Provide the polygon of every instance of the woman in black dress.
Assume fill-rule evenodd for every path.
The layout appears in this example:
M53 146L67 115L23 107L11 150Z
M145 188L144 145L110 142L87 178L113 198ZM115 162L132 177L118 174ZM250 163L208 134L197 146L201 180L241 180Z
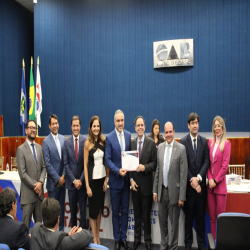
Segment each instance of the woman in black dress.
M100 244L99 229L100 229L101 215L103 210L104 204L104 200L105 192L107 189L107 182L106 169L104 163L105 143L105 139L102 134L101 122L98 116L93 116L90 121L89 128L89 136L86 141L84 147L84 171L87 194L89 198L89 211L90 221L93 237L93 242L96 244Z
M151 132L149 136L150 137L155 141L155 145L157 149L159 145L159 144L163 142L164 142L164 138L160 134L160 124L158 120L156 119L154 119L151 126Z

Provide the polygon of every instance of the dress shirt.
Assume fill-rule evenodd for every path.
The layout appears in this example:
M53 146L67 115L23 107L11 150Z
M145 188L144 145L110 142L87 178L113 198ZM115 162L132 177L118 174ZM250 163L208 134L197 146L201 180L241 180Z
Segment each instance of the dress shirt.
M75 149L75 139L77 139L78 151L78 157L79 155L79 134L76 138L73 134L73 139L74 151ZM73 185L74 183L76 179L73 181Z
M59 149L57 150L61 151L61 147L60 142L58 135L59 134L55 135L52 133L51 134L55 142L55 143L57 147L56 138L57 137L58 142L59 140ZM78 135L78 137L79 137L79 136ZM74 141L74 143L75 143L75 142Z
M125 152L125 142L124 131L121 132L122 136L122 138L123 148ZM120 144L120 132L119 132L115 129L117 136L119 144Z
M165 168L165 164L167 151L168 149L167 145L170 145L169 152L169 162L170 163L172 153L173 148L174 138L170 144L168 144L166 140L165 145L164 157L163 168L163 179L164 181ZM168 173L170 169L170 164L169 165L168 163Z
M8 214L5 216L8 216L14 220L14 217L12 215Z
M196 139L196 149L197 151L198 139L197 141L198 135L198 133L196 137L193 137L190 132L190 135L192 143L193 151L194 149L194 141L192 140Z
M31 142L27 139L26 140L32 153L33 156L33 148L31 144L33 143L35 145L35 141ZM36 147L34 146L36 157L38 160L36 149Z
M78 151L78 156L79 154L79 134L76 138L73 134L73 139L74 151L75 149L75 139L77 139Z
M52 229L48 228L44 226L45 228L52 232L56 232Z
M141 139L141 140L138 138L137 143L137 149L139 153L139 144L140 140L142 142L141 145L141 151L142 151L145 137L145 135L143 135Z

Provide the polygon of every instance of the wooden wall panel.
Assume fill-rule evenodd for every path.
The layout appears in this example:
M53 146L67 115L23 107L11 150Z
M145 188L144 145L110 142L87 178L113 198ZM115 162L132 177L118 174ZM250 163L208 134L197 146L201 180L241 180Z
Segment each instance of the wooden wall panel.
M249 177L250 173L249 158L249 145L250 139L248 138L231 138L227 139L231 142L231 147L232 145L231 151L230 164L245 164L245 177L246 179L250 179ZM16 157L16 151L19 146L26 141L26 137L2 137L4 138L0 138L0 156L4 156L5 157L4 166L4 170L7 162L6 158L6 156L10 165L10 157ZM42 146L42 143L45 138L46 137L37 137L35 141ZM177 142L180 139L176 139Z
M8 140L8 155L7 159L9 164L9 168L11 171L11 157L16 157L17 146L18 138L16 137L9 137Z
M9 138L7 137L2 137L1 140L1 144L0 142L1 147L0 152L0 156L3 156L4 158L3 170L7 169L6 168L7 158L8 158L8 154L9 142L8 144Z
M3 125L3 117L4 116L0 115L0 137L3 137L4 136Z

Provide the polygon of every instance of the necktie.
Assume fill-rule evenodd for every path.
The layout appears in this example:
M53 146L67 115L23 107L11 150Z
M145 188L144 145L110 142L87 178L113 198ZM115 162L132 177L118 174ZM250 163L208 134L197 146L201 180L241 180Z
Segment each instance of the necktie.
M78 147L77 140L79 139L75 138L75 152L77 162L78 160Z
M122 137L122 133L119 134L120 138L120 143L121 151L123 151L123 144Z
M168 148L167 149L166 157L165 161L165 165L164 180L164 186L167 187L168 185L168 180L167 176L168 178L168 173L169 159L169 153L170 145L167 145Z
M139 160L141 156L141 151L142 151L141 147L142 141L140 139L139 144Z
M31 144L33 151L34 158L36 162L37 165L37 159L34 146L35 146L32 142Z
M193 140L194 144L194 154L196 158L196 139Z
M55 136L56 145L57 147L60 159L61 159L61 155L60 144L58 136Z

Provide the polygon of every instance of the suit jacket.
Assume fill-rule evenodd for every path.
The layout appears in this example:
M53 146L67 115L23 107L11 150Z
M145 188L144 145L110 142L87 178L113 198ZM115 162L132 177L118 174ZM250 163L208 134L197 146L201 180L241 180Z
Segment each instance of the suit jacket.
M157 153L154 140L153 140L145 135L141 155L139 161L139 163L145 166L145 171L143 172L130 171L130 179L133 178L137 185L139 190L136 192L140 191L144 196L147 196L152 195L153 185L153 171L155 171L157 162ZM137 150L137 146L138 138L137 136L135 139L131 141L131 150Z
M18 147L16 156L17 160L18 171L21 181L20 200L20 204L28 204L33 203L37 201L38 197L34 190L34 184L40 181L43 183L45 182L46 172L46 167L43 156L42 152L42 148L39 144L35 143L36 152L37 156L37 165L34 156L29 145L26 140L22 145ZM44 196L44 192L42 187L42 195L38 199L43 200Z
M185 146L179 143L174 140L171 158L169 164L168 181L169 199L171 205L177 204L178 200L185 201L186 199L186 189L187 183L188 167L187 162L186 151ZM161 200L161 194L163 182L164 155L165 147L166 143L161 143L158 148L157 161L157 168L155 174L154 182L153 187L153 193L156 193L159 201Z
M212 141L212 139L210 139L208 144L209 150L210 160L211 164L209 168L207 173L208 177L208 181L211 179L216 179L217 184L215 188L213 189L213 193L222 194L227 194L226 177L227 172L230 159L231 149L231 143L227 140L226 140L223 153L221 152L219 148L220 144L217 149L214 158L214 162L213 159L213 153L214 145L211 145ZM208 184L208 191L211 192L211 191Z
M17 221L8 216L3 216L5 217L0 217L0 243L7 244L11 250L22 248L29 250L30 248L30 239L26 225L23 222Z
M83 155L84 145L86 139L83 135L79 135L79 145L78 156L78 160L76 160L76 159L73 140L73 135L71 135L66 141L65 139L63 150L63 156L64 164L66 175L66 188L69 190L74 190L75 188L73 181L76 179L80 179L82 183L82 187L80 188L86 189L86 185L85 185L83 161L84 161Z
M206 138L199 135L197 137L197 146L196 157L194 156L194 152L191 139L190 134L189 134L180 139L180 143L184 145L186 149L187 158L188 164L188 170L187 191L187 196L193 196L197 194L197 191L191 187L190 183L190 179L193 177L197 177L198 174L200 174L202 178L202 182L200 183L201 189L201 194L202 196L206 195L207 192L206 187L206 176L208 168L210 163L209 158L209 153L208 146Z
M48 191L53 191L56 186L58 182L60 177L63 175L65 175L65 171L63 161L63 148L65 139L63 135L58 134L59 142L60 140L61 152L61 159L55 142L51 133L43 140L43 141L43 148L42 146L43 154L44 158L47 169L47 186L46 186Z
M87 230L83 230L80 232L69 237L67 232L59 231L53 232L47 229L42 223L38 222L36 222L31 232L31 249L38 250L76 250L85 249L86 246L88 246L92 239L91 235Z
M106 138L105 153L105 163L106 165L109 169L109 184L110 188L120 189L124 186L123 185L125 181L125 185L130 186L129 177L128 173L123 177L119 175L119 171L121 167L121 151L120 144L117 137L117 136L115 128ZM131 136L130 132L123 130L124 131L125 143L125 151L129 151L130 148Z

